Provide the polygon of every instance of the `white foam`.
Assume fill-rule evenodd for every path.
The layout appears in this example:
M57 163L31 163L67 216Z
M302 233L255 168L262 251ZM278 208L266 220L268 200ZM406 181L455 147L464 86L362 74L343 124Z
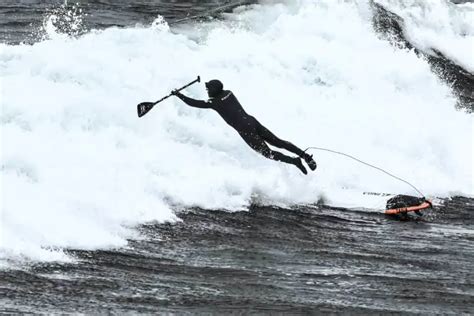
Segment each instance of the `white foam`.
M29 46L11 46L0 44L2 159L2 191L0 258L23 257L39 260L69 260L62 248L96 249L125 246L127 238L136 238L135 225L150 221L174 221L173 208L197 206L212 209L244 209L253 201L268 204L286 205L316 202L322 195L334 205L373 206L360 192L367 191L414 193L410 188L380 173L341 157L315 152L319 167L317 172L305 177L294 167L268 160L254 153L214 112L189 108L177 99L168 99L139 120L136 115L136 103L155 100L200 75L206 80L219 77L235 93L246 109L276 134L302 147L319 146L343 151L380 166L416 184L427 194L448 195L453 191L472 195L472 116L455 110L455 99L446 85L430 72L429 66L412 52L396 50L372 31L367 5L325 0L261 5L229 17L227 21L208 24L176 35L160 22L148 28L110 29L92 32L76 39L58 37ZM205 98L204 85L194 85L185 92L192 97Z
M436 49L455 62L474 74L474 3L455 4L448 0L438 0L434 1L418 0L410 1L388 0L376 0L376 2L381 3L391 11L403 18L407 37L417 47L427 52Z

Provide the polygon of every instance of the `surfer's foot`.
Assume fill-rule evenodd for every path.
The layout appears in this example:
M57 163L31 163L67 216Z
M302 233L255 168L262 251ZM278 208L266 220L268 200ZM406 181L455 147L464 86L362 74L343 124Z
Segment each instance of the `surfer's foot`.
M299 157L295 157L294 160L293 164L300 169L300 171L304 173L306 176L307 172L307 171L303 165L300 158Z
M312 155L310 155L305 153L304 159L307 164L308 164L309 168L313 171L317 168L317 165L315 161L313 160Z

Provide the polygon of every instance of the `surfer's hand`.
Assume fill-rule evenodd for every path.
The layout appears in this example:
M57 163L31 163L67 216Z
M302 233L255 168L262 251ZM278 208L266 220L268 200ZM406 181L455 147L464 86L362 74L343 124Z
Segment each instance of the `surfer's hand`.
M177 96L181 93L177 90L175 89L171 91L171 95L176 96Z

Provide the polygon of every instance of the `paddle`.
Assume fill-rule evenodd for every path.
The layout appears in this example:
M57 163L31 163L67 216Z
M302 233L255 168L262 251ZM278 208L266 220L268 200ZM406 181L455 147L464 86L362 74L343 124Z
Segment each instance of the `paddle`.
M155 102L143 102L137 105L137 109L138 117L141 117L148 113L155 105L168 98L173 95L171 93L170 94ZM200 82L200 76L198 76L197 79L178 89L176 89L176 91L180 91L188 87L197 82Z

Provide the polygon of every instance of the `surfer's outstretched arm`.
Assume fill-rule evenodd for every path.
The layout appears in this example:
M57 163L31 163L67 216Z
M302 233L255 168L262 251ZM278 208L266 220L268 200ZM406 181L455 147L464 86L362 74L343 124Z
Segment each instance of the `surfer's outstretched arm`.
M186 96L182 94L177 91L174 91L171 93L179 98L188 105L192 107L201 108L210 108L213 106L212 105L208 100L208 102L201 100L196 100Z

